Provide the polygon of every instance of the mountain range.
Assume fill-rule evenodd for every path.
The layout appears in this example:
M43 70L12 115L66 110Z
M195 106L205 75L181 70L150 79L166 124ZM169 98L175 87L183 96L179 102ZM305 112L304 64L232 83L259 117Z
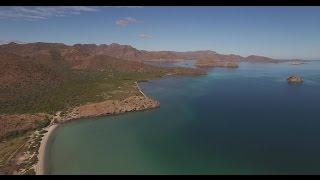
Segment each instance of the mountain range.
M19 44L11 41L11 43L0 45L0 84L7 85L18 83L30 83L35 80L38 82L47 81L56 82L64 79L65 69L80 69L103 70L106 66L110 70L114 70L126 72L131 71L147 71L153 69L152 66L142 63L144 61L150 61L196 59L198 60L198 65L209 65L216 62L240 62L244 61L253 62L278 62L278 60L266 57L253 55L246 57L232 54L228 55L220 54L214 51L189 51L185 52L167 51L151 51L139 50L131 46L113 43L109 45L81 44L76 44L71 46L60 43L46 43L40 42Z
M177 51L153 51L139 50L131 46L127 45L122 45L115 43L108 45L104 44L100 45L92 44L77 44L70 46L60 43L45 43L41 42L20 44L13 42L1 45L0 46L0 53L4 53L4 52L17 54L20 55L44 55L46 50L55 49L56 51L60 51L61 55L75 59L77 58L77 55L84 55L88 56L93 55L106 55L127 60L143 61L146 60L160 60L167 59L165 60L184 59L203 59L201 58L213 59L221 61L277 61L274 59L262 56L252 55L247 57L243 57L239 55L230 54L228 55L220 54L214 51L209 50L197 51L175 52Z

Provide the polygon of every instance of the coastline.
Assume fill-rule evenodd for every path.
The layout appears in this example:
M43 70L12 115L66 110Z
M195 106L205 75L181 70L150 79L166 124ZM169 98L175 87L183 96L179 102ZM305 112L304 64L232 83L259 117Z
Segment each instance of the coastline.
M44 163L46 149L49 138L52 133L58 126L58 124L53 124L43 129L47 131L44 135L40 143L40 146L38 152L38 161L36 165L35 166L35 171L36 175L44 175L45 161Z
M61 117L61 112L58 112L51 122L50 125L42 129L47 131L44 135L40 143L40 146L38 150L38 157L37 155L38 161L34 166L35 174L38 175L44 175L46 150L49 138L52 133L59 125L60 124L68 122L72 120L74 120L89 117L93 117L106 116L122 114L127 112L138 111L146 110L155 108L159 107L159 102L152 99L145 95L145 94L140 88L138 82L135 82L136 85L143 98L138 100L139 101L143 102L144 104L147 103L146 106L140 107L131 108L120 111L116 111L99 113L95 110L93 114L87 114L87 113L80 115L82 113L76 108L80 108L78 107L73 109L77 109L77 114L81 116L78 116L73 113L75 112L70 112L69 115L65 116L66 117ZM88 105L94 105L95 107L100 106L110 105L110 103L106 104L100 104L105 102L102 102L98 103L92 103ZM146 102L145 99L147 99L152 102L151 103ZM89 104L81 106L79 107L82 107L89 106L87 105ZM135 104L137 102L130 102ZM130 97L126 99L129 99L133 97Z
M147 97L143 91L141 89L138 83L139 82L135 82L136 85L140 93L145 97Z

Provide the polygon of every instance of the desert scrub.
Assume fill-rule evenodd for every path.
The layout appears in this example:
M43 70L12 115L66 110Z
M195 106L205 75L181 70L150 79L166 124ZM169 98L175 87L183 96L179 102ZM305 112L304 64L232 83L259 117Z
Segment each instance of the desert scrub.
M35 170L31 168L27 170L24 175L36 175Z
M39 131L39 134L44 134L48 132L49 131L42 129L44 130Z
M44 120L36 122L37 128L37 129L41 129L48 126L50 123L51 121L48 117L44 119Z

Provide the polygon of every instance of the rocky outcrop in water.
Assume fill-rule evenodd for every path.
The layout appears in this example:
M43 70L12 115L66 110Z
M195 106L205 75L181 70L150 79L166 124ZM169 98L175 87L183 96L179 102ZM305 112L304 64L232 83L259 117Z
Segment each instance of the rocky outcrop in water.
M293 65L298 65L305 64L308 62L304 60L304 61L297 59L293 60L292 61L290 64Z
M296 75L291 75L293 76L289 76L287 79L288 83L293 84L299 84L303 82L303 79L300 77Z

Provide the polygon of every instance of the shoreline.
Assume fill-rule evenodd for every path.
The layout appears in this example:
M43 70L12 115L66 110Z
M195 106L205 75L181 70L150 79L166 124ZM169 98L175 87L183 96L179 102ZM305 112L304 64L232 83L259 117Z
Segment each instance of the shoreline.
M60 115L61 112L57 112L58 114L58 118L54 117L49 126L48 126L42 129L47 131L44 135L40 143L40 146L38 150L38 161L35 165L34 168L36 176L37 175L44 175L45 164L45 160L46 150L49 138L52 133L59 125L60 124L66 123L73 120L91 117L108 116L110 116L122 114L135 111L140 111L152 109L159 107L159 104L155 105L157 106L151 107L145 107L142 109L136 109L127 111L119 112L114 112L110 114L109 113L103 114L97 114L90 116L78 117L70 116L72 117L61 121L63 118ZM149 97L145 95L141 89L140 88L138 82L135 82L139 91L143 96L145 98L149 99ZM58 122L54 122L59 118ZM153 100L151 101L158 102L154 100ZM96 103L91 103L94 104L98 104Z
M95 112L95 113L90 115L86 115L75 116L74 112L69 112L66 117L65 114L62 118L61 115L61 111L57 112L54 116L49 126L46 127L42 129L47 131L40 142L40 146L38 150L38 161L34 166L34 170L36 175L46 175L44 174L45 166L45 160L46 150L50 136L55 129L61 124L67 123L74 120L85 118L97 117L106 116L112 116L119 115L131 112L142 111L151 110L160 107L160 102L149 97L143 92L139 85L139 81L135 82L138 91L139 91L142 96L131 96L126 99L129 99L133 97L142 97L144 98L137 101L141 102L145 102L143 107L130 109L123 111L116 112L116 111L104 113L99 113ZM92 103L74 108L73 109L73 110L84 106L91 105L100 106L97 104L104 103L102 102L98 103ZM162 77L175 75L177 73L172 73L174 74L167 74ZM152 102L151 103L151 104L145 101L146 99ZM119 101L122 102L123 100ZM78 114L79 115L79 111Z
M40 146L38 152L38 160L37 165L36 163L34 170L35 168L35 174L38 175L44 175L45 161L44 163L45 157L47 144L50 136L54 130L58 127L59 124L53 124L49 126L43 129L43 130L47 130L47 131L42 139L40 143Z
M145 97L147 97L143 91L141 89L138 83L139 82L135 82L136 85L140 93Z

